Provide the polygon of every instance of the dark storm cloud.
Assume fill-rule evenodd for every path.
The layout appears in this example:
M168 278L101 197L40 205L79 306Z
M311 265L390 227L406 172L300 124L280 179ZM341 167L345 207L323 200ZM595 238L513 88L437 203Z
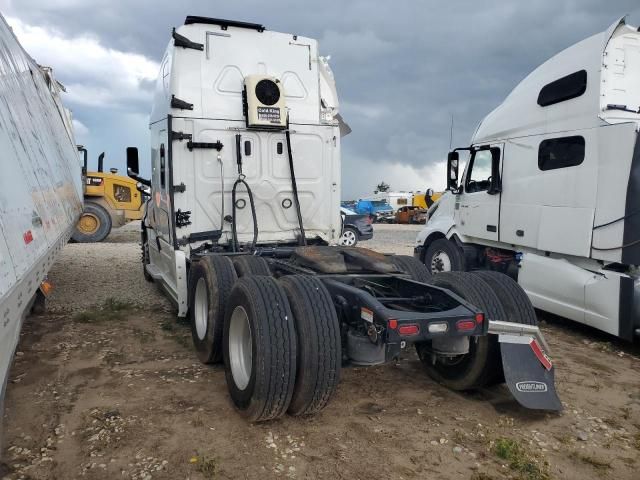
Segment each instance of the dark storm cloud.
M167 44L171 27L181 24L186 14L238 19L263 23L270 29L301 34L319 39L322 54L331 54L331 64L336 76L344 115L354 131L343 143L343 161L357 163L346 170L343 191L353 195L364 193L362 186L353 187L358 161L375 165L382 176L392 163L423 168L443 159L449 146L449 127L451 114L455 123L454 144L466 144L478 122L531 70L557 52L586 37L604 30L620 16L629 13L631 23L640 23L640 3L636 0L605 1L599 0L554 0L530 2L480 1L458 1L454 2L403 0L390 2L354 1L301 2L297 1L266 2L258 0L226 2L182 1L164 4L156 1L0 0L4 14L14 16L29 24L56 30L68 38L83 34L96 37L104 46L123 51L139 53L158 62ZM117 115L109 114L95 120L91 111L81 108L76 114L90 128L93 142L125 147L124 143L109 137L108 119L118 122ZM148 113L149 106L136 101L131 107L142 116ZM152 90L151 82L145 82L143 88ZM90 126L101 124L98 132Z

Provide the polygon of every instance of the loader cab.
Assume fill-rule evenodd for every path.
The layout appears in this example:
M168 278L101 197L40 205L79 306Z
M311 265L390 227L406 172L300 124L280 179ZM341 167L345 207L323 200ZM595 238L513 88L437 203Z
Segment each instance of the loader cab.
M503 146L499 144L490 144L457 149L449 153L447 162L448 176L448 189L456 195L454 218L458 230L462 235L487 240L498 240L499 234L499 218L501 183L501 167ZM459 180L461 159L464 163L463 174Z

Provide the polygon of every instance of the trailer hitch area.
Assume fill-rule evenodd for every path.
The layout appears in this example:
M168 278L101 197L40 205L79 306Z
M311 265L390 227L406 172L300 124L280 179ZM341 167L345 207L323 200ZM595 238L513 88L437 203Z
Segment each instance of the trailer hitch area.
M548 355L549 349L543 335L537 326L489 320L489 334L498 335L502 360L505 381L510 391L517 401L526 408L543 410L562 411L562 404L556 392L554 376L554 366Z

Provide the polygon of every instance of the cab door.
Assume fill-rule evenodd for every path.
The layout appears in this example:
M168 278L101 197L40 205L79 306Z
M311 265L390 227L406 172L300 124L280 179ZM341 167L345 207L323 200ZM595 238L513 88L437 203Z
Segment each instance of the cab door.
M472 150L461 188L461 192L458 196L456 203L456 219L457 227L462 235L481 239L499 241L499 215L501 186L500 177L502 158L502 144L481 146Z
M152 171L152 197L149 204L148 219L151 229L148 233L149 237L149 251L151 262L162 272L164 282L174 287L175 267L174 257L173 220L171 212L170 179L171 172L168 160L168 131L166 121L161 124L156 124L152 130L152 147L151 151Z

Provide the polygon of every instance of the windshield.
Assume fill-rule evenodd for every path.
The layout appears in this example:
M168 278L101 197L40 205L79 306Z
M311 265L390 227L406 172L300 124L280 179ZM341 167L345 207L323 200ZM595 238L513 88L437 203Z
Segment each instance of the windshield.
M379 207L387 207L389 206L387 202L383 200L378 200L374 201L371 201L372 205Z

